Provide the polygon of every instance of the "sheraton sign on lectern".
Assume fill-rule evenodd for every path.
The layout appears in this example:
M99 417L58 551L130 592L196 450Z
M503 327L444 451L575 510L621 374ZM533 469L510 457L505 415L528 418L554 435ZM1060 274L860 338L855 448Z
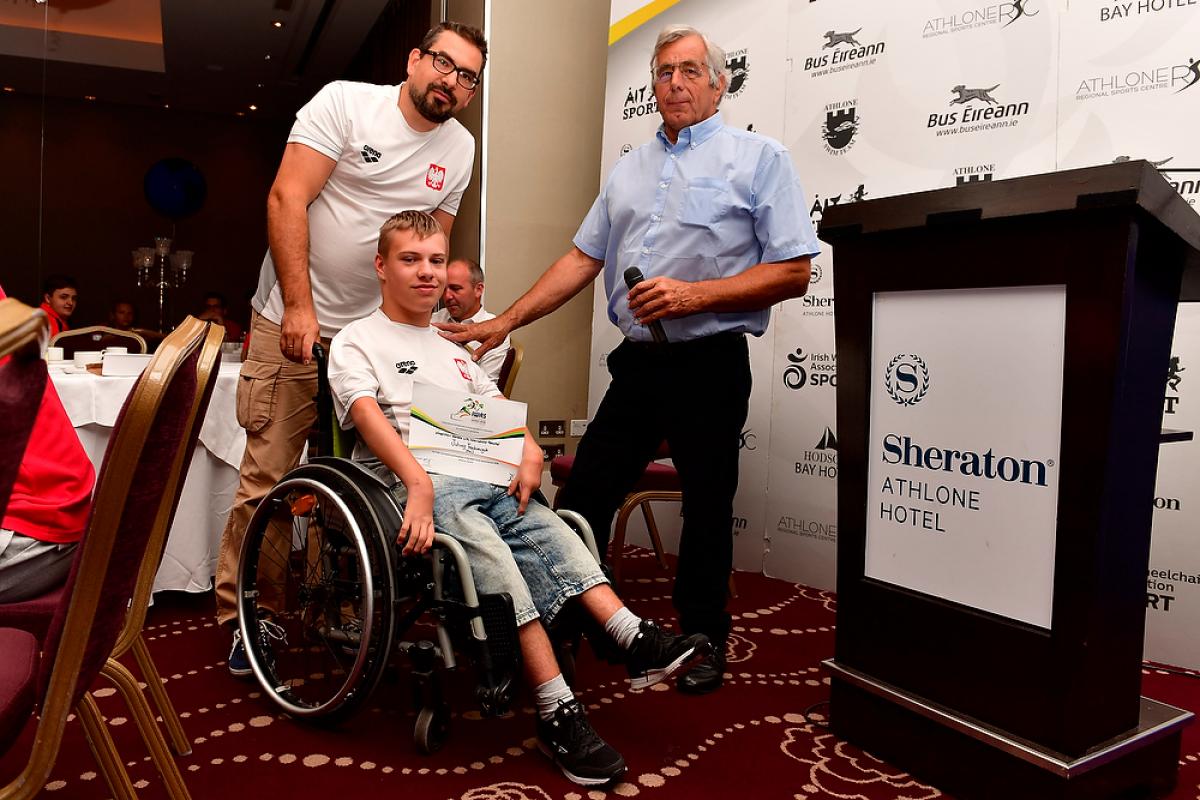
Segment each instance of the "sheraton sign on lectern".
M1200 298L1200 218L1147 162L1130 162L830 207L819 235L835 246L839 474L838 623L831 673L831 724L836 734L961 798L1065 800L1159 796L1171 791L1178 768L1180 733L1192 714L1140 696L1145 587L1157 458L1176 304Z

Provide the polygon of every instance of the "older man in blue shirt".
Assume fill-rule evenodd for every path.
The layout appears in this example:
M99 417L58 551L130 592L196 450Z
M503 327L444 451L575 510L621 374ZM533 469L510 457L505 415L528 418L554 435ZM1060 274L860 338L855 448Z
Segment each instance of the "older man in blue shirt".
M555 262L527 293L496 319L474 326L442 326L453 341L481 341L476 357L502 342L510 331L555 310L603 272L609 317L626 338L607 358L612 381L580 445L561 504L586 516L604 550L615 511L665 439L679 473L683 492L683 524L673 600L685 633L706 633L716 646L713 655L678 680L681 691L705 693L722 685L730 620L726 607L726 588L732 564L732 506L738 479L738 440L747 415L751 380L746 334L761 336L768 326L771 305L806 292L811 258L820 251L787 149L767 137L725 126L717 107L726 87L724 52L693 27L671 25L659 35L650 65L662 124L654 139L620 159L575 236L572 249ZM624 273L635 266L645 279L627 289ZM667 342L655 341L651 323L658 323Z

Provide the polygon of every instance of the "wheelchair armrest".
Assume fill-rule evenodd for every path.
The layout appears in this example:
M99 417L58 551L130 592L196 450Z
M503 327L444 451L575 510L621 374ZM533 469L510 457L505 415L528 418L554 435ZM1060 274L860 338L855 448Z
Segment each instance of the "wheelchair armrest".
M578 513L570 510L560 509L555 513L576 531L599 565L602 561L592 530L584 517Z

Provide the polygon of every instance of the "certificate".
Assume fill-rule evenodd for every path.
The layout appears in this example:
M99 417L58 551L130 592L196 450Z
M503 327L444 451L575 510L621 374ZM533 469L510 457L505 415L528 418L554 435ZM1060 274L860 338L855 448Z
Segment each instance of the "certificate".
M515 476L523 455L527 408L525 403L446 389L416 380L413 389L409 449L427 472L472 479L507 487Z

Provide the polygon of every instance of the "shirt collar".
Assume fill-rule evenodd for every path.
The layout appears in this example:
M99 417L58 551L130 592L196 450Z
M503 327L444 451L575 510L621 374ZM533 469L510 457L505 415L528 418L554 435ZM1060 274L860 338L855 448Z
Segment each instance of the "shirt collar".
M720 110L705 120L683 129L678 134L676 142L673 146L665 134L664 126L660 125L657 136L667 149L671 150L680 147L696 147L705 142L724 126L723 119Z

